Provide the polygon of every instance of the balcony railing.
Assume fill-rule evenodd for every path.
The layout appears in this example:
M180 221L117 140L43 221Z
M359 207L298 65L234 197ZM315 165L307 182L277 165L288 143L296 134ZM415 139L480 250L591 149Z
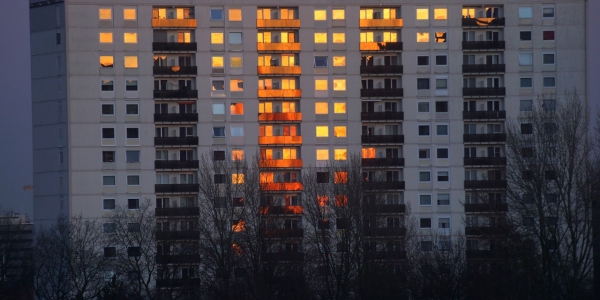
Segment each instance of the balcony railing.
M257 74L260 75L301 75L301 67L299 66L258 66L257 69Z
M199 239L200 234L199 231L195 230L187 230L183 231L157 231L156 234L156 239L159 240L180 240L191 239L195 240Z
M502 143L506 141L506 134L501 133L498 133L494 134L463 134L463 142L468 143L486 143L493 142Z
M365 259L370 260L401 260L406 259L407 255L406 256L406 251L368 251L364 253L365 255Z
M509 204L500 202L494 203L496 202L492 202L488 203L465 204L464 203L465 212L467 213L486 212L507 212L508 210L508 205Z
M197 122L198 120L198 114L196 113L177 113L163 114L159 114L155 113L154 116L154 122Z
M403 20L401 19L360 19L359 22L359 27L362 28L398 28L403 26Z
M505 232L503 227L465 227L465 234L468 235L493 235L502 234Z
M365 204L363 208L363 211L367 214L377 213L382 214L380 213L388 214L405 213L406 211L406 205L404 204Z
M258 143L261 145L279 144L283 144L298 145L302 144L302 136L259 136L258 139Z
M369 97L391 98L396 98L403 97L403 89L401 88L376 88L372 89L361 89L360 92L361 90L360 96L364 98Z
M199 188L198 184L155 184L155 193L198 193L199 189Z
M258 98L301 98L303 92L299 89L259 89L258 92Z
M197 160L155 160L155 169L198 169L199 167L199 161Z
M463 119L467 120L470 119L505 119L506 117L506 111L502 110L498 111L463 111Z
M262 236L270 238L302 238L303 236L303 229L271 229L267 230L262 230L261 233Z
M402 42L360 42L360 50L363 51L401 51L403 50L403 46Z
M505 49L505 41L463 41L462 44L462 49L465 50L490 50L494 49L501 50Z
M298 205L293 205L295 206L262 206L260 209L260 214L264 215L275 214L302 214L303 212L303 207Z
M153 66L153 74L156 75L197 75L197 66Z
M154 90L154 98L198 98L198 91L196 90L187 90L183 89L181 90Z
M259 28L299 28L301 23L299 19L257 19L256 22L256 27Z
M462 26L465 27L479 27L500 26L505 26L505 18L503 17L498 17L496 18L462 18Z
M280 252L278 253L263 253L262 256L263 260L269 262L291 261L302 262L304 259L303 253L299 252Z
M257 51L300 51L301 49L301 45L302 44L293 42L283 43L259 43L261 42L257 43Z
M281 191L302 191L303 187L302 183L298 182L270 182L268 183L260 183L261 190L264 191L274 191L272 192Z
M370 121L389 120L398 121L403 120L404 115L403 112L361 112L361 120L364 121Z
M175 287L182 288L189 288L194 289L200 286L200 279L198 278L188 278L186 279L156 279L156 283L157 287L162 288L166 287L167 288L171 288Z
M260 160L259 161L259 167L262 168L302 168L303 163L301 159L262 159Z
M152 27L176 28L196 28L197 24L196 19L179 19L153 18L152 21Z
M507 186L507 181L505 180L465 180L464 183L464 188L467 189L505 189Z
M153 51L184 51L188 52L193 51L197 51L197 43L195 42L186 43L168 42L154 42L153 41L152 46Z
M159 264L169 264L190 263L199 263L200 261L200 255L196 254L185 254L183 255L157 255L156 258L156 263Z
M258 120L261 121L302 121L302 113L297 112L295 113L259 113L258 116Z
M388 236L386 237L393 236L405 236L406 234L406 228L402 227L397 227L399 228L365 228L363 233L367 236Z
M467 166L505 166L507 162L506 157L465 157L464 160L464 165Z
M176 207L172 208L156 208L155 210L155 214L158 218L163 216L167 217L176 216L199 216L199 208L197 207Z
M403 65L380 65L374 66L376 65L372 66L360 66L360 73L363 74L402 74L403 72Z
M363 144L368 143L404 143L404 135L362 135L361 137L361 141Z
M505 71L505 64L464 64L463 63L462 68L463 73L504 73Z
M198 137L156 137L155 136L154 141L155 146L197 146L198 144Z
M506 91L505 87L481 87L477 88L463 88L463 96L477 96L481 97L500 96L505 96L506 92Z
M401 190L405 189L405 181L366 181L362 183L365 190Z
M365 167L385 167L404 166L405 162L404 158L362 158L362 166Z

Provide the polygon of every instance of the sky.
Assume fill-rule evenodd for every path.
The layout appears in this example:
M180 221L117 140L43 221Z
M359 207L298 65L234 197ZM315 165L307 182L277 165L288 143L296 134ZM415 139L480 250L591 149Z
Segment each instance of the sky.
M10 209L16 212L27 214L32 218L32 207L33 191L23 191L23 186L33 185L32 162L32 122L30 80L29 13L28 0L3 0L2 4L4 13L0 21L0 83L0 102L3 106L0 110L0 205L2 209Z

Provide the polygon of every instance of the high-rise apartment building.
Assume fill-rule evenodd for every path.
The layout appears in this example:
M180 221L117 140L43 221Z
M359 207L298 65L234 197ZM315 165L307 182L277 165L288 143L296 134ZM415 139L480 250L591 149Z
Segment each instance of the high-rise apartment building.
M585 0L562 1L432 1L307 1L193 1L105 0L31 0L31 22L35 176L34 211L36 223L48 222L61 214L99 218L119 204L135 209L147 198L159 208L196 206L198 157L205 152L221 160L261 156L264 181L273 182L284 206L299 206L301 172L360 154L366 182L383 181L370 187L386 195L389 216L401 216L408 204L421 229L434 229L444 233L464 230L471 250L489 250L494 216L480 199L499 202L497 211L504 211L505 123L532 109L539 94L560 96L566 90L577 89L582 100L587 100ZM542 105L552 108L554 100L547 98ZM301 222L301 215L293 215L290 222Z

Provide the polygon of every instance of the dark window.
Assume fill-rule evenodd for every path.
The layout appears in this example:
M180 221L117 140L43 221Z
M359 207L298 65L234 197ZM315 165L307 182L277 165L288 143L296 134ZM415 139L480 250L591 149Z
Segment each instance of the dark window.
M244 206L244 198L242 197L235 197L237 198L233 198L232 203L234 207L240 207Z
M318 223L318 229L328 229L330 228L329 221L330 220L319 220Z
M140 223L129 223L127 224L128 232L140 232L141 228Z
M138 110L138 105L136 104L126 104L126 114L129 115L137 115L139 113Z
M116 231L116 224L114 223L104 223L103 226L103 232L106 233L115 233Z
M225 174L214 174L214 183L217 184L224 184L226 182L226 178Z
M448 112L448 101L436 101L435 105L436 111L437 112Z
M421 159L425 159L430 158L430 150L428 149L419 149L419 158Z
M531 31L521 31L520 34L520 40L523 41L531 41L531 36L532 38Z
M429 126L427 125L419 125L418 127L418 131L420 136L425 136L430 134L429 130Z
M533 172L528 170L524 170L522 174L523 180L530 181L528 180L533 180Z
M115 152L113 151L102 151L102 161L105 162L114 162L115 160Z
M521 134L532 134L533 132L533 125L529 123L525 124L521 124Z
M522 194L521 197L523 203L526 204L530 204L534 203L534 199L532 194Z
M114 115L114 105L112 104L102 104L102 115Z
M329 183L329 173L327 172L317 172L317 183Z
M520 78L520 87L524 88L531 87L532 87L532 78Z
M113 81L111 80L102 80L101 83L101 90L104 91L113 91L114 89Z
M102 128L102 138L107 139L116 137L115 136L115 129L113 128Z
M131 139L135 138L139 138L139 128L126 128L127 138Z
M448 158L448 148L440 148L438 149L437 150L437 158Z
M315 56L315 67L318 68L325 68L328 66L327 61L327 56Z
M543 87L555 87L556 85L555 81L555 77L543 77Z
M128 199L128 209L139 209L139 199Z
M551 170L547 171L545 171L545 179L548 180L554 180L556 179L556 175L555 171Z
M137 91L138 89L138 81L136 80L126 80L126 91Z
M543 54L543 64L554 64L555 62L555 57L553 53L545 54Z
M337 218L336 223L337 230L338 229L347 229L348 227L348 220L345 218Z
M429 56L418 56L417 59L417 64L420 66L428 66L429 64Z
M421 251L432 251L433 249L433 242L431 241L421 241Z
M447 65L447 56L445 55L436 55L436 65L440 66L444 66Z
M545 194L545 199L547 203L557 203L557 198L558 200L557 194L551 193L547 194Z
M225 160L225 151L218 150L220 151L214 151L213 154L213 159L216 161L221 161Z
M56 34L56 44L59 45L61 44L61 34L62 33L58 32Z
M429 78L417 78L417 89L419 90L426 89L430 89L429 80Z
M116 247L105 247L104 250L104 257L110 258L115 257L116 257Z
M131 151L126 151L126 162L129 163L136 163L140 162L140 151L138 150L129 150Z
M420 228L431 228L431 218L421 218L420 221Z
M128 247L127 251L128 255L128 257L137 257L141 256L141 252L140 247Z
M553 30L551 31L543 31L543 40L554 40L555 38L555 34Z
M534 226L534 218L532 217L523 217L523 226L526 227L530 227Z
M114 210L116 206L115 203L115 199L103 199L103 209L108 210Z
M533 157L533 152L534 154L533 148L527 147L521 149L521 153L522 157L527 158L529 158Z
M337 244L337 252L347 252L348 250L348 245L346 243L340 242L338 243Z

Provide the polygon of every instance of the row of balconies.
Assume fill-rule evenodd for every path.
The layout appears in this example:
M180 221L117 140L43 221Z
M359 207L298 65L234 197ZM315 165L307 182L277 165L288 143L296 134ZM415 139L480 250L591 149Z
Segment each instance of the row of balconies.
M505 180L465 180L464 183L464 188L467 189L505 189L507 186L507 181Z

